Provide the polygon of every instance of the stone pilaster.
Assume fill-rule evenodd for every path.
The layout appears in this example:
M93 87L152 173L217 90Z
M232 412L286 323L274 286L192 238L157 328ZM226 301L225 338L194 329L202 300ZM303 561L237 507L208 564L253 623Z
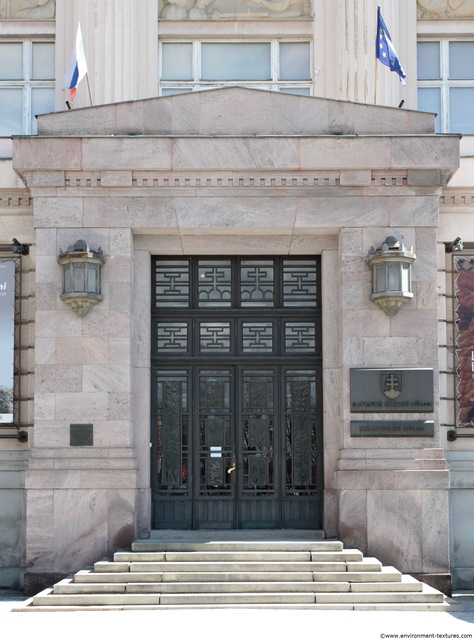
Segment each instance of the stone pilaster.
M359 102L384 105L397 107L403 99L405 108L416 109L417 102L416 91L416 4L411 0L401 0L395 3L382 0L350 0L343 2L336 2L332 0L314 0L314 95ZM380 3L383 17L387 25L405 71L411 80L406 87L401 84L398 76L375 59L375 43L377 24L377 7Z
M56 17L56 110L65 110L65 93L62 89L62 83L65 71L76 38L77 23L81 23L81 28L89 73L88 73L94 105L153 97L158 94L157 48L158 38L157 29L158 15L158 0L142 0L138 3L133 0L63 0L57 4ZM90 102L86 79L80 83L73 108L90 106Z

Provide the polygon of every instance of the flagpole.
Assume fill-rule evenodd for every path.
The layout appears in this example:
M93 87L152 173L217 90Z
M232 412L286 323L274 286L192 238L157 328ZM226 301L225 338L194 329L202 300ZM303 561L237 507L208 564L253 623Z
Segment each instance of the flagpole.
M90 101L90 105L93 106L93 103L91 89L90 84L89 77L88 73L85 73L87 82L88 90Z
M376 48L375 64L374 99L374 104L377 104L377 95L378 73L378 49L377 51L378 43L378 17L380 10L380 5L377 5L377 9L376 30L375 44Z

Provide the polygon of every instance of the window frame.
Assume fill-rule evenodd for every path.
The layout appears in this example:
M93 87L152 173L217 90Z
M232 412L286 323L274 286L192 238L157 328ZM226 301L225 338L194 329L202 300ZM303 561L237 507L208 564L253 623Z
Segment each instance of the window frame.
M474 88L474 77L471 79L451 79L449 71L449 48L451 43L474 42L472 37L455 36L453 33L453 36L441 37L419 37L416 44L431 43L438 43L440 47L440 77L436 79L423 79L417 78L417 89L430 88L440 89L439 133L451 133L451 117L450 90L454 88ZM474 134L462 134L464 135L474 135Z
M239 85L249 88L263 89L285 93L289 89L297 90L299 89L308 90L308 94L299 94L313 96L312 58L313 54L313 44L311 39L307 37L293 37L277 38L259 37L257 38L219 38L215 39L207 38L198 39L188 38L164 38L159 40L158 66L159 72L159 96L175 95L179 93L187 93L217 88L221 88ZM201 45L206 44L220 44L218 43L229 44L245 43L243 44L261 43L270 44L270 62L271 78L267 80L200 80L201 62ZM280 80L278 76L280 65L280 54L279 47L280 43L303 43L309 45L309 72L310 78L306 80ZM192 80L163 80L163 44L192 44ZM176 91L176 93L168 93L167 89Z
M33 91L36 89L53 89L53 99L54 101L55 78L55 69L53 68L52 73L53 77L50 79L33 79L33 44L50 44L55 45L54 39L48 38L32 37L34 38L0 38L0 44L22 44L22 64L23 78L17 80L0 78L0 89L22 89L22 133L12 133L12 135L28 135L36 133L36 123L32 112L33 98Z

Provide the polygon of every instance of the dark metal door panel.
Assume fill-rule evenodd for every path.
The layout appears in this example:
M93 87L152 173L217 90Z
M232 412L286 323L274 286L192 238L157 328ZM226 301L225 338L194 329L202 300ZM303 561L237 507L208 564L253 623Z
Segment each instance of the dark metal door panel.
M237 435L237 458L238 504L239 524L241 528L276 528L280 526L278 502L279 468L278 462L280 450L277 434L278 430L278 416L275 411L275 402L278 397L278 389L277 368L255 368L243 367L239 376L239 427Z
M194 528L218 528L227 529L236 527L235 508L236 490L229 471L233 466L235 458L235 424L234 405L235 401L233 368L219 369L208 369L198 368L196 377L195 402L197 409L194 419L195 433L195 451L197 455L194 493L195 507Z

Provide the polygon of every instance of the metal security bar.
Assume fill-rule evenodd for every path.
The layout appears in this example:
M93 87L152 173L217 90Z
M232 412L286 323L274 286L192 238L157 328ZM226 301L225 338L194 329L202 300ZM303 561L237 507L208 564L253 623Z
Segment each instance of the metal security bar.
M471 399L474 398L474 244L462 243L460 238L456 238L459 242L450 243L446 247L446 251L452 255L454 346L454 388L455 410L455 428L447 433L448 442L453 442L459 438L474 438L474 404Z
M13 360L13 423L6 425L0 425L0 439L16 439L23 443L28 441L28 433L20 429L20 389L21 367L21 301L22 297L21 292L22 255L26 255L30 252L28 245L24 245L14 238L11 245L0 245L0 262L4 262L9 261L14 263L14 309ZM8 430L14 430L14 433L4 433ZM4 255L8 252L11 255Z

